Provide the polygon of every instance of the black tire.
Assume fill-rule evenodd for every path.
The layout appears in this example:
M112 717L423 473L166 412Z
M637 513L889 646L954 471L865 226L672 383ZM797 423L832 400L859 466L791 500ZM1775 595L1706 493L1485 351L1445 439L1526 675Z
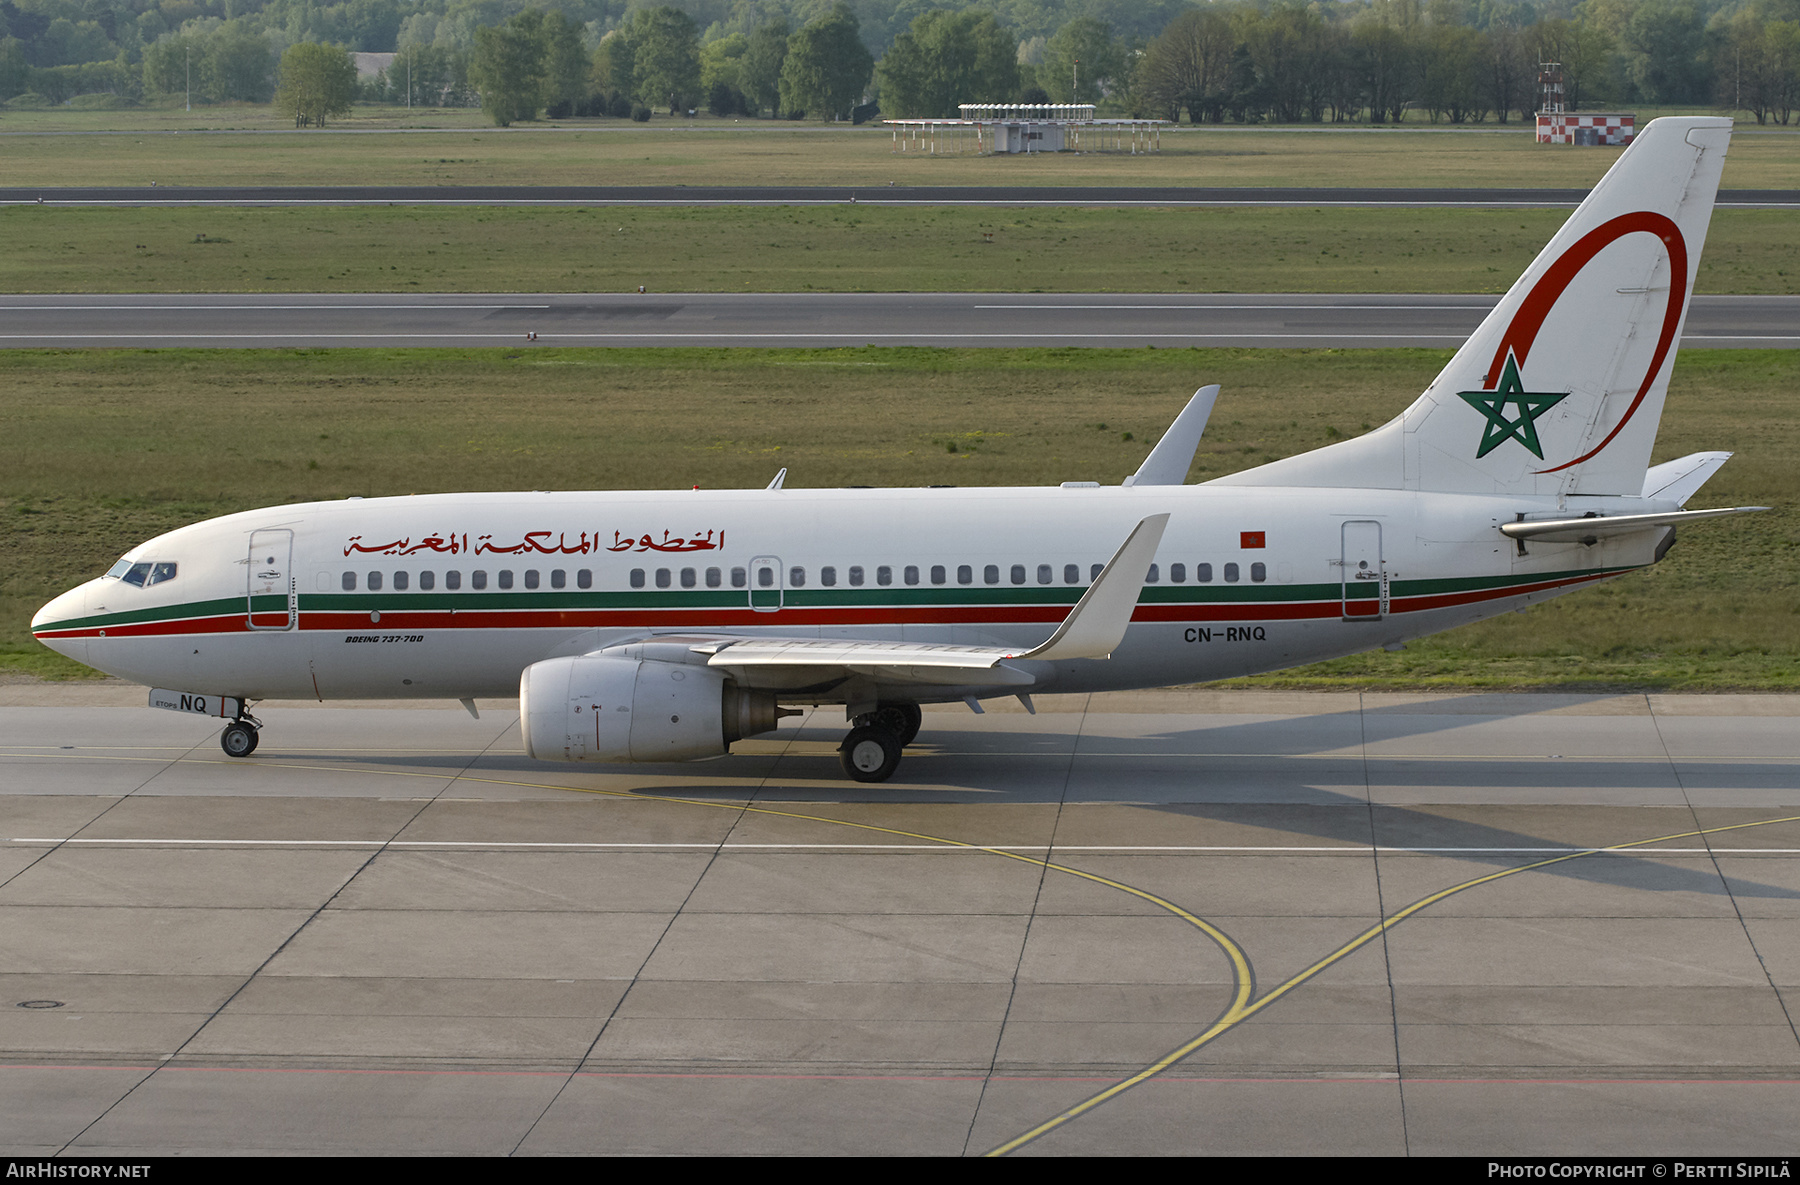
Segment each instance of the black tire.
M922 712L918 705L907 703L883 703L869 719L871 726L885 729L895 735L902 746L910 745L916 738L922 726Z
M852 729L841 745L839 751L840 764L845 774L856 781L868 783L885 781L895 772L902 756L902 745L894 733L880 727L864 726Z
M257 747L259 739L258 730L243 721L233 721L226 726L220 737L221 748L228 757L243 758L250 756Z

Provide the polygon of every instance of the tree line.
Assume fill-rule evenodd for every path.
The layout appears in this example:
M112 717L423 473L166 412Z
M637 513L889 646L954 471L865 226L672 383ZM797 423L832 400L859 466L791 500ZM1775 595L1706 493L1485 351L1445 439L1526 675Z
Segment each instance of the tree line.
M574 115L649 118L653 111L827 119L879 112L890 117L949 117L961 101L1087 101L1108 114L1210 122L1507 121L1537 108L1539 62L1559 62L1570 108L1636 104L1708 106L1775 123L1791 122L1800 93L1800 0L1016 0L986 0L959 8L916 0L561 0L343 0L0 0L0 100L18 106L70 102L94 107L188 95L202 102L267 102L276 96L291 47L308 43L397 54L383 74L351 84L356 101L481 108L497 123Z

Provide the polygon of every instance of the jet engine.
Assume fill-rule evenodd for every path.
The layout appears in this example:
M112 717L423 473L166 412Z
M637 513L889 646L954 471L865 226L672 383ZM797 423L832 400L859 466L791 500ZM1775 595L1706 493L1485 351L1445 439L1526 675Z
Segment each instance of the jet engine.
M773 730L781 716L799 713L778 709L772 693L743 690L722 673L702 666L603 655L554 658L533 664L523 671L519 687L522 730L527 755L542 760L632 762L688 760L723 755L737 739Z

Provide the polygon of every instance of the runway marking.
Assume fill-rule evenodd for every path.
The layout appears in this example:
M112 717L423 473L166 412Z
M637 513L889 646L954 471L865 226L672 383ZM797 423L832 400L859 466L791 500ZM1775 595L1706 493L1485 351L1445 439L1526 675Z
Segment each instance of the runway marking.
M567 1076L568 1070L476 1069L429 1067L206 1066L164 1062L156 1064L0 1063L0 1074L10 1070L97 1071L183 1073L381 1076L530 1077ZM605 1079L872 1082L977 1082L989 1077L1003 1077L1007 1082L1058 1083L1110 1081L1113 1075L1099 1074L893 1074L697 1071L576 1070L577 1076ZM1652 1087L1800 1087L1800 1078L1602 1078L1420 1077L1405 1080L1417 1084L1491 1086L1542 1086L1546 1085ZM1163 1076L1150 1085L1201 1085L1393 1086L1399 1079L1394 1072L1329 1072L1304 1076L1274 1077Z
M1351 856L1422 854L1445 855L1587 855L1599 850L1562 847L1380 846L1335 846L979 844L945 850L946 840L920 844L856 843L632 842L526 841L386 841L375 839L319 839L11 837L6 842L28 845L171 847L297 847L487 850L676 850L873 852L914 851L1005 853L1045 851L1106 853L1191 854L1199 853L1257 855L1292 854ZM1800 855L1800 848L1643 848L1618 854L1635 855Z
M1521 764L1591 762L1664 764L1665 758L1629 753L1521 754L1370 753L1365 757L1347 749L1305 753L1159 749L1155 751L1077 749L1073 756L1080 760L1190 758L1211 760L1230 759L1326 762L1377 761L1475 764L1493 762ZM151 761L163 759L132 754L189 751L193 746L95 745L80 748L20 745L0 753L0 760L77 759L117 761ZM397 757L414 756L439 757L481 754L485 749L383 748L349 746L327 749L283 748L289 755L324 754L341 759L347 753ZM1067 751L989 749L978 753L926 746L907 756L908 761L978 757L1034 758L1059 761L1069 756ZM766 759L782 755L776 749L796 745L814 746L813 751L790 752L788 756L818 757L837 754L837 742L792 736L787 746L753 738L744 743L752 747L732 752L732 756ZM1677 762L1729 765L1789 765L1800 762L1800 754L1779 756L1688 754L1667 759ZM284 764L283 768L308 769L316 767ZM1118 738L1102 737L1100 743L1118 743Z
M836 341L872 344L878 340L929 345L949 341L1025 342L1042 345L1040 336L1025 330L1003 333L943 333L928 331L905 333L827 333L811 332L575 333L540 330L537 344L549 345L559 340L614 342L689 340L714 341ZM0 342L103 342L298 341L303 342L356 341L521 340L524 333L329 333L283 334L253 332L232 334L175 333L171 334L0 334ZM1269 341L1294 343L1296 349L1309 342L1354 343L1462 343L1467 335L1461 332L1434 333L1346 334L1323 330L1285 333L1057 333L1062 340L1217 342ZM1684 333L1680 341L1698 346L1706 342L1800 343L1800 335L1780 335Z
M102 305L92 304L48 305L17 305L0 303L0 313L18 311L77 313L96 311L160 312L165 311L215 311L222 310L248 312L393 310L410 311L521 309L548 310L554 306L543 304L392 304L384 303L362 304L222 304L200 305L144 304Z
M752 340L791 339L866 341L870 339L911 340L965 340L1034 339L1033 331L1023 330L1010 333L941 333L930 331L899 333L747 332L735 333L705 332L634 332L600 333L540 332L540 342L552 339L739 339ZM494 339L511 340L523 337L523 332L493 333L319 333L297 334L253 333L221 334L182 333L172 334L0 334L0 340L133 340L390 340L394 339L445 340ZM1268 334L1124 333L1059 333L1057 337L1102 340L1132 339L1219 340L1322 338L1377 341L1414 340L1464 341L1466 333L1348 335L1328 332Z
M1381 312L1392 311L1473 311L1492 312L1494 303L1461 305L1428 304L1422 305L1342 304L1237 304L1229 305L1207 304L987 304L971 306L979 310L1162 310L1195 312L1218 311L1286 311L1295 312L1344 310Z
M1174 1064L1259 1013L1300 986L1421 911L1456 894L1502 879L1586 856L1637 849L1650 844L1788 822L1800 822L1800 815L1689 831L1649 839L1582 850L1477 877L1434 893L1392 914L1252 1002L1235 1003L1212 1026L1136 1074L1088 1098L985 1154L990 1157L1006 1155L1050 1132L1137 1085L1163 1073Z

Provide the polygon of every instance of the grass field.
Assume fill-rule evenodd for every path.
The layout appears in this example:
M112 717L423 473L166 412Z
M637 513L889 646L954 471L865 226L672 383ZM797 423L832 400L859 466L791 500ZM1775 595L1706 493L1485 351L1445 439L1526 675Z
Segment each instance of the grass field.
M1044 484L1080 478L1114 483L1132 470L1195 385L1216 380L1226 388L1193 473L1202 480L1359 433L1401 411L1447 357L1440 351L1054 350L868 350L229 351L0 351L0 527L8 560L0 575L0 667L62 678L83 673L29 639L28 617L47 597L99 572L131 544L192 520L260 505L317 498L479 489L759 487L785 465L790 486ZM1526 687L1597 685L1679 689L1800 688L1800 450L1793 394L1800 385L1800 352L1686 351L1678 365L1656 459L1719 447L1739 454L1697 499L1699 505L1774 504L1776 512L1693 527L1657 569L1414 645L1257 680L1262 684Z
M1070 209L897 208L880 206L611 208L427 207L114 209L26 205L0 209L0 291L17 292L511 292L736 291L1500 292L1512 283L1567 216L1566 211L1336 208ZM1800 293L1800 240L1791 211L1726 209L1715 212L1697 284L1700 293Z
M1100 153L992 157L895 153L892 132L880 126L836 127L771 121L657 120L645 125L609 119L483 129L478 112L368 112L328 129L297 131L260 107L224 107L193 111L0 113L0 142L7 186L386 185L970 185L1441 186L1492 188L1591 186L1618 156L1620 149L1537 145L1527 124L1454 128L1412 122L1400 127L1185 127L1163 131L1159 152L1143 155ZM1727 188L1794 188L1800 181L1800 130L1739 126L1723 176Z

